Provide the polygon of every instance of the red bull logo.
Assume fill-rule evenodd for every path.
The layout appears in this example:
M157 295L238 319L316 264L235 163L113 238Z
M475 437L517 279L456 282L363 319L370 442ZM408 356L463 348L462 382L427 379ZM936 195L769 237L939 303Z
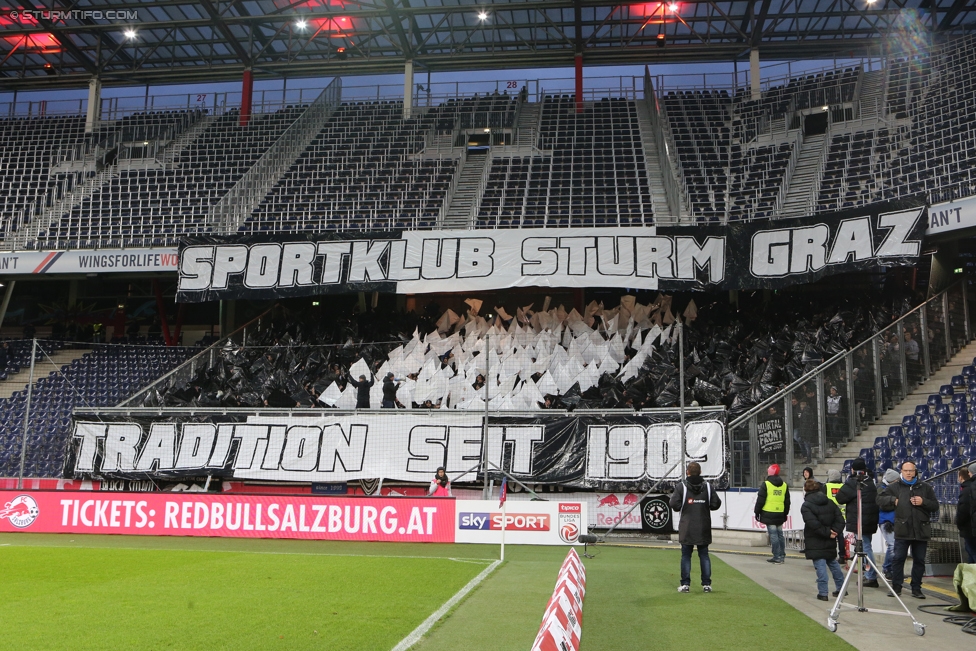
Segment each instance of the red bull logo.
M616 494L610 494L598 500L598 507L611 507L620 505L620 501Z
M6 518L13 527L20 528L25 528L29 526L35 521L39 514L39 508L35 500L28 495L20 495L5 504L4 508L0 510L0 519Z

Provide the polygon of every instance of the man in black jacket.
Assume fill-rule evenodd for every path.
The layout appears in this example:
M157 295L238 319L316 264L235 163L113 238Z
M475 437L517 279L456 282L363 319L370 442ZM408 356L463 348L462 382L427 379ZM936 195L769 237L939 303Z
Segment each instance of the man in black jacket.
M358 381L353 380L351 376L348 378L351 385L357 389L357 409L364 408L368 409L370 406L370 390L375 381L372 377L367 381L365 375L360 375Z
M771 464L768 469L768 476L759 489L756 504L754 510L755 518L761 523L766 526L772 550L772 557L767 562L781 564L785 562L785 537L783 533L783 527L790 512L790 496L787 483L779 476L780 469L778 464Z
M817 576L818 600L828 601L828 569L833 577L836 588L833 595L837 597L845 579L837 559L837 538L843 536L844 524L844 517L835 503L828 499L821 484L815 480L809 478L804 485L804 501L800 510L804 523L804 531L805 557L813 561Z
M861 458L855 458L852 463L852 474L845 482L835 496L838 504L846 505L846 530L853 533L857 533L858 518L857 499L857 486L860 481L861 487L863 517L861 521L862 545L864 551L873 561L872 537L877 531L879 519L879 510L877 502L877 489L873 478L867 473L865 460ZM865 571L863 587L879 587L876 574L873 568L869 565Z
M687 467L685 480L675 488L670 500L670 509L681 513L679 528L679 542L682 548L681 568L681 578L678 592L685 593L690 591L691 554L697 545L701 571L701 581L704 592L711 592L711 569L708 547L712 540L710 511L719 509L722 503L719 496L701 476L701 466L696 462L690 462Z
M396 394L400 384L394 382L394 374L391 372L386 375L382 387L383 393L382 408L395 408L397 403Z
M901 465L901 480L887 486L878 494L877 503L881 510L895 512L894 532L895 544L892 562L892 585L894 592L900 595L904 580L904 565L910 548L913 561L911 577L912 598L925 599L921 589L928 541L931 536L931 514L938 512L939 506L933 487L918 479L915 464L908 460Z

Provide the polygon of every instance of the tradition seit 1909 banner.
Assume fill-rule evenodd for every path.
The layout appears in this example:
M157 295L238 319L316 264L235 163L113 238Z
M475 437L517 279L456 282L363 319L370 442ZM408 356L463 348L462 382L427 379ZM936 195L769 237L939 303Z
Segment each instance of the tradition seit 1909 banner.
M149 479L160 481L201 478L299 482L342 482L369 478L427 483L442 465L455 483L479 481L485 433L487 463L530 483L608 490L644 490L658 480L678 480L683 474L680 465L682 452L677 411L612 414L540 413L528 415L490 415L486 433L482 414L458 411L422 413L391 410L347 412L312 410L281 415L254 413L203 417L190 414L94 417L76 413L64 469L65 477L81 479ZM725 410L703 409L686 411L686 444L688 459L699 462L707 479L722 480L726 471Z
M504 229L452 231L325 232L291 236L201 236L183 239L179 248L178 302L199 302L223 299L262 299L358 291L420 293L484 291L523 287L566 288L611 287L665 291L774 288L814 281L827 275L917 263L926 225L924 205L901 201L798 219L768 220L706 226Z

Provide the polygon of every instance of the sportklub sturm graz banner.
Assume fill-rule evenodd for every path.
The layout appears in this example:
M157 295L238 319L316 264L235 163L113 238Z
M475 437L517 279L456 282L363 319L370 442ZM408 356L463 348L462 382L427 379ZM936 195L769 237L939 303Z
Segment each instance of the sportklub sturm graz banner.
M202 236L183 239L179 250L178 302L199 302L223 299L266 299L358 291L418 293L487 291L520 287L570 288L603 287L670 291L773 288L811 282L828 275L893 266L914 265L920 256L926 220L924 206L902 201L799 219L735 223L725 226L560 228L441 231L328 232L288 236Z
M454 482L479 481L485 431L482 415L456 411L425 413L394 411L337 412L323 409L278 416L258 414L206 417L186 415L105 416L75 415L64 468L65 478L90 479L192 480L199 478L300 482L337 482L377 478L428 483L438 467L444 466ZM499 467L526 482L611 490L642 490L658 480L674 480L682 477L680 429L677 411L632 414L592 415L541 412L533 416L489 416L486 451L489 467ZM722 479L726 469L724 409L686 410L686 443L688 458L699 462L707 479Z

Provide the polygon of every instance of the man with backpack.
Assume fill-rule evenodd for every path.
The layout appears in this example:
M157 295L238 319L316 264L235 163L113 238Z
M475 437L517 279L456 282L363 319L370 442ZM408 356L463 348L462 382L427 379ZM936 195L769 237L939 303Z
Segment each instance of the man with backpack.
M701 571L701 583L705 593L711 592L711 567L708 549L712 539L710 512L719 509L722 503L719 496L701 476L701 465L695 461L687 465L686 477L675 489L670 500L670 509L681 513L679 525L679 542L682 548L681 565L681 577L678 593L690 593L691 555L697 545Z

